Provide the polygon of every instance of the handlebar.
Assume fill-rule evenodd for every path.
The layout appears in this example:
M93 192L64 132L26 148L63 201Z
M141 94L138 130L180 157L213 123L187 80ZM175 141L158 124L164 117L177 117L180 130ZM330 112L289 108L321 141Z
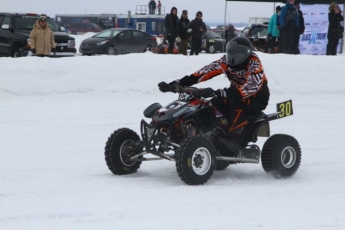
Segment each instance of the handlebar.
M182 94L186 94L193 97L199 98L204 97L204 98L208 97L212 97L216 95L214 93L215 91L211 88L198 88L189 86L185 86L177 84L167 84L166 82L162 82L158 84L159 87L162 92L170 92Z

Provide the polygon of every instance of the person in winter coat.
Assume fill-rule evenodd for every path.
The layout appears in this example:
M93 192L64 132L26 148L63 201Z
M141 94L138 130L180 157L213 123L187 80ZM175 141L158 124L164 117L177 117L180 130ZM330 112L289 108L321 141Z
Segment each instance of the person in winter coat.
M158 14L159 15L161 15L161 9L162 5L160 0L159 0L157 4Z
M187 55L187 50L188 44L190 37L190 30L188 30L190 25L190 21L188 18L188 14L187 10L183 10L182 13L181 17L178 22L179 33L180 41L179 49L179 53L182 53L183 55Z
M235 37L236 37L235 33L235 29L233 25L231 23L227 28L225 32L225 34L226 44Z
M339 23L344 20L343 14L342 16L341 14L342 12L337 3L333 2L332 2L329 7L328 19L329 23L328 31L327 35L328 41L327 46L326 55L336 55L337 49L338 44L340 39L343 38L344 27Z
M176 38L177 37L179 36L178 21L179 19L177 15L177 9L176 7L172 7L170 14L167 14L165 18L164 23L166 31L166 39L167 39L169 44L168 51L169 54L172 54Z
M153 0L150 0L149 5L148 3L149 9L149 14L155 14L156 4L157 3Z
M45 15L41 15L34 25L32 30L30 34L30 41L31 49L32 53L37 55L41 57L48 56L52 51L55 55L56 49L56 45L53 32L47 23L47 19Z
M300 9L300 5L299 1L295 1L295 3L294 3L298 17L298 21L299 23L298 27L295 28L294 37L295 35L294 39L292 51L293 54L300 54L299 45L300 35L304 33L305 27L304 23L304 19L302 11Z
M201 52L201 48L203 35L207 30L206 25L202 20L202 17L203 15L201 11L198 11L196 14L196 18L190 22L190 28L192 29L191 34L192 35L191 48L190 55L197 55Z
M281 10L281 14L279 18L280 24L280 35L283 39L283 53L290 54L294 53L293 52L293 47L296 29L299 25L299 20L296 9L294 5L295 0L288 0L286 4Z
M276 48L278 45L280 33L278 28L277 25L277 21L278 13L280 13L282 7L278 6L276 8L276 13L271 16L268 26L268 31L267 40L269 49L268 52L271 53L275 53L276 49Z
M252 43L245 37L235 37L226 45L226 54L222 57L197 71L178 80L173 81L168 84L164 82L158 84L160 91L165 92L176 84L186 86L191 86L195 84L209 80L224 73L230 82L229 88L219 89L214 92L216 96L211 101L212 105L216 107L218 111L222 113L226 119L225 122L228 133L229 140L236 140L237 144L242 144L244 140L246 129L244 128L247 123L247 116L256 115L262 112L268 104L270 94L264 69L258 56L253 51Z

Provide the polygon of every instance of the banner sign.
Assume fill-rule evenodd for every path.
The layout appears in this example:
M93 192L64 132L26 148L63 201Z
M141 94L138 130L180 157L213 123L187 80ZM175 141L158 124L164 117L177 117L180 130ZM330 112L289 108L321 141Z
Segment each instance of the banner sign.
M303 13L305 24L305 29L304 33L300 37L299 47L301 54L322 55L326 55L326 48L328 40L327 38L328 26L328 19L329 5L322 4L318 4L310 5L300 4L301 8L300 8ZM340 39L338 47L338 54L340 50L341 41ZM338 6L343 10L343 3Z

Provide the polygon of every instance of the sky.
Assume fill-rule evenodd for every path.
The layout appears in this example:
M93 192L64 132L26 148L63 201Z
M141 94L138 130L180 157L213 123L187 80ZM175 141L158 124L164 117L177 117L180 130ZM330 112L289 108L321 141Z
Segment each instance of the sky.
M30 0L30 4L18 4L21 0L16 0L12 1L7 1L1 4L1 11L18 12L46 13L52 17L56 14L97 14L101 13L122 14L127 14L128 10L134 13L137 5L147 5L150 0L132 0L128 1L110 0L60 0L58 2L51 0L47 0L43 2L40 0ZM206 1L196 0L180 1L170 0L162 0L161 2L168 14L173 6L177 7L178 11L179 16L184 8L189 11L189 18L193 18L198 10L203 11L203 18L207 23L224 22L225 10L225 0L219 0ZM248 22L248 17L272 17L274 7L274 3L262 3L253 1L255 2L227 2L227 23ZM282 5L282 3L277 4Z
M210 180L203 186L188 186L178 176L174 162L165 160L148 162L143 162L137 173L124 176L115 176L108 170L104 157L105 142L116 129L127 127L140 134L140 123L145 108L155 102L167 105L178 97L172 93L161 93L156 85L162 81L170 82L193 72L221 57L221 53L211 54L202 53L198 56L164 55L145 53L116 56L81 56L55 59L30 57L16 58L0 58L0 230L7 230L96 230L139 230L226 230L230 229L253 230L319 230L324 229L345 230L345 159L344 148L345 124L344 55L326 56L267 54L258 52L266 73L271 94L265 113L275 113L276 103L292 99L294 115L270 122L271 134L288 134L297 139L302 149L302 163L295 175L288 179L278 180L265 173L260 164L243 164L233 165L222 171L215 171ZM223 88L230 85L223 74L209 81L196 86L201 87ZM90 34L75 36L78 44ZM259 138L257 144L261 149L267 138Z

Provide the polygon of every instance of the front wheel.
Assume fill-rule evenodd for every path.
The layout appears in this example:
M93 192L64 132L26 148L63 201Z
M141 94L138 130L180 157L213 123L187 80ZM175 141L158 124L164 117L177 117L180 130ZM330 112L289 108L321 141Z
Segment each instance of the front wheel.
M107 55L118 55L118 53L115 47L111 46L109 47L108 47L107 51Z
M205 183L209 180L212 175L215 168L216 158L216 151L214 146L210 140L204 137L200 136L194 136L185 139L177 150L176 159L176 168L181 180L190 185L200 185Z
M265 143L262 150L261 157L262 164L263 168L267 173L271 173L277 178L282 178L289 177L295 174L299 167L301 162L301 149L297 140L293 137L288 135L282 134L275 134L268 139Z
M130 158L135 155L142 151L142 149L138 148L138 144L137 144L140 139L138 135L133 131L127 128L123 128L115 131L108 139L106 143L105 152L105 160L108 167L111 172L117 175L121 175L130 174L136 172L140 166L142 162L140 161L131 161Z
M216 52L216 49L214 44L210 44L207 49L207 53L212 53L212 54Z

